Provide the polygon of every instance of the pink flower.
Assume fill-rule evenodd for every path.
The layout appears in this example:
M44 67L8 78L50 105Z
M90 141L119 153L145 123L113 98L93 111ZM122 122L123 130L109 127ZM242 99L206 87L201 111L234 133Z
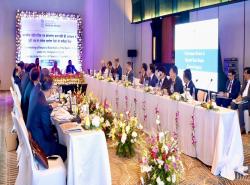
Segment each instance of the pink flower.
M154 153L158 153L159 150L157 146L153 146L152 150Z
M142 157L142 162L143 164L147 164L148 162L148 161L147 157Z
M177 164L175 162L171 165L173 165L174 169L177 169Z
M164 164L164 168L167 173L169 170L169 168L167 164Z

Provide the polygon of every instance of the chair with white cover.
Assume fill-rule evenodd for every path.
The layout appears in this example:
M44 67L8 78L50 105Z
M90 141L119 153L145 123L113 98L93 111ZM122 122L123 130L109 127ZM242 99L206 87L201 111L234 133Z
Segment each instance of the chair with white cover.
M66 185L66 170L64 164L62 160L59 156L56 160L48 160L49 168L45 169L34 159L29 141L28 136L28 132L26 127L22 118L20 118L12 113L12 117L15 125L16 125L20 140L22 140L23 144L24 144L22 148L20 161L19 164L19 172L16 180L15 185L45 185L49 184L58 185Z
M15 83L14 80L13 76L11 76L12 87L14 88Z
M250 130L250 124L249 115L249 111L247 110L244 111L244 116L245 128L246 134L247 132L247 135Z
M17 84L14 84L14 89L18 97L19 102L21 103L21 93L19 88Z
M205 102L207 97L207 92L200 90L198 90L197 96L197 100L200 102Z
M22 112L21 109L20 104L15 91L13 91L12 87L10 87L10 91L13 99L14 104L13 108L13 112L16 113L14 114L21 118L23 118ZM19 139L19 142L18 147L16 151L17 155L17 161L21 160L20 159L22 144L23 146L22 140ZM18 134L16 135L21 135L19 134L17 132L16 124L15 126L14 121L13 119L13 124L12 131L10 132L14 133L16 133Z

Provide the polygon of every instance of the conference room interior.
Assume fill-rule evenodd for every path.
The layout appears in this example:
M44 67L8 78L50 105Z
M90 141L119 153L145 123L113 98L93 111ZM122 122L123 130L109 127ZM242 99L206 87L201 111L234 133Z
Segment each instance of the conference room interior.
M43 185L48 184L59 185L120 185L151 184L162 185L166 184L195 185L244 185L250 184L250 10L250 0L194 0L190 1L174 0L167 1L157 0L73 0L69 1L51 0L11 0L1 0L0 5L0 180L0 185Z

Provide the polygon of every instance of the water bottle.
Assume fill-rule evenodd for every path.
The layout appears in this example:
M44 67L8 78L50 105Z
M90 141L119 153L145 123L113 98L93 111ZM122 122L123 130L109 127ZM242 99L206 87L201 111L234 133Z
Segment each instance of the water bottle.
M207 102L210 102L211 101L210 92L208 89Z
M193 91L192 96L193 100L195 100L195 93L196 95L195 91L195 87L193 87Z
M119 80L119 75L117 73L115 76L115 81L118 82Z

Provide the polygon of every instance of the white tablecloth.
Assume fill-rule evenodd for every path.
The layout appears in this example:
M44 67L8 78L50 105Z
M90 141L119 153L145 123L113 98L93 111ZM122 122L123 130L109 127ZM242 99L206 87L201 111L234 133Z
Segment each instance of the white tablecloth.
M86 131L82 130L81 132L72 132L68 133L64 131L59 123L53 119L52 119L57 129L59 137L59 142L67 147L68 154L67 159L67 185L112 185L109 158L105 136L103 131Z
M222 108L218 111L207 110L199 106L183 102L179 102L172 100L168 97L159 96L143 92L141 89L135 89L131 87L127 88L114 82L100 81L94 78L85 75L86 82L88 83L87 93L93 92L97 96L100 101L104 101L105 99L112 104L113 111L124 112L128 109L131 113L135 113L144 127L144 130L148 133L153 133L157 131L157 128L155 123L156 119L155 109L158 107L160 116L161 124L160 126L162 130L166 130L178 133L178 140L181 151L189 156L197 158L206 164L212 166L211 172L215 175L219 175L232 180L235 178L234 171L242 171L243 163L244 159L242 142L238 118L237 111ZM192 145L192 115L196 116L194 120L195 126L195 137L197 141L196 145ZM178 131L176 128L176 114L179 110L178 124Z

